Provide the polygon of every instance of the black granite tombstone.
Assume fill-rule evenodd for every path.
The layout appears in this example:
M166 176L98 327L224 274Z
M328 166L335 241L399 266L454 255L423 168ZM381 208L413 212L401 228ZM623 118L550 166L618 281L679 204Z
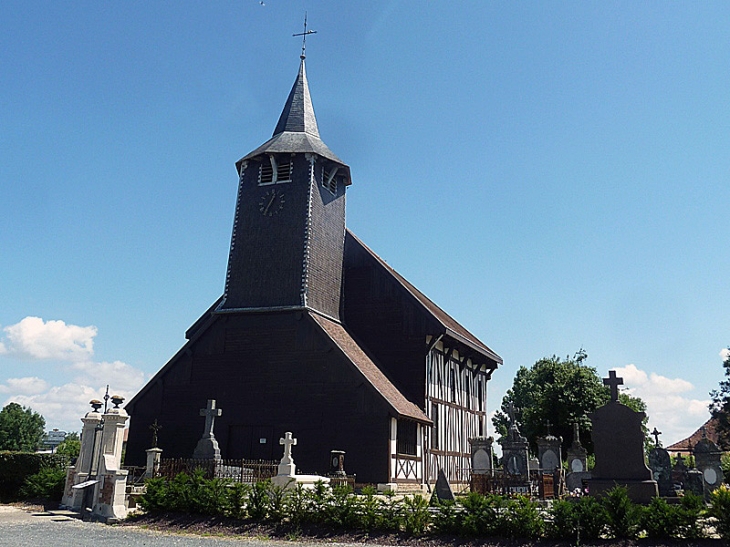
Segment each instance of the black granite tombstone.
M644 452L644 434L642 428L642 422L645 416L644 412L636 412L618 401L618 385L624 383L622 379L616 377L615 371L610 371L609 376L603 383L611 387L611 401L589 415L593 425L592 432L596 461L591 478L588 482L590 494L601 496L618 485L625 486L631 499L635 502L646 503L658 495L657 481L653 480L651 471L646 464Z

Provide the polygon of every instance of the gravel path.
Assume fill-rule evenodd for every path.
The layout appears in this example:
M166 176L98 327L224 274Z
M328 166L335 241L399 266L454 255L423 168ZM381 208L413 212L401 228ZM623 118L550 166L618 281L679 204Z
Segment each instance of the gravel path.
M0 546L26 547L45 546L92 547L139 547L144 546L167 547L284 547L292 547L295 543L287 542L246 540L211 537L189 536L151 531L129 526L120 527L88 522L44 512L29 513L16 507L0 505Z

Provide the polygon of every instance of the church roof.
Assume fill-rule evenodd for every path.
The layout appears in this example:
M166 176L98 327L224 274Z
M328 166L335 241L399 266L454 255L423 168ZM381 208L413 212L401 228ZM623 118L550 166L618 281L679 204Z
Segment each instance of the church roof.
M348 235L352 237L368 254L378 262L380 266L392 276L442 327L445 335L462 343L485 356L499 365L503 363L502 358L493 351L431 300L389 265L354 235L351 231L347 230Z
M318 127L310 94L306 75L305 62L302 57L298 74L290 92L271 139L254 150L237 162L237 168L242 162L267 153L313 153L345 166L344 162L335 155L320 138Z
M711 418L706 422L697 430L693 434L686 438L673 444L666 448L668 451L675 452L691 453L697 443L702 439L704 435L710 440L715 443L719 443L719 434L717 430L717 426L718 424L716 419Z
M362 349L342 325L312 312L310 315L336 345L340 350L390 406L393 411L400 417L414 420L423 423L431 424L432 422L419 407L410 401L401 393Z

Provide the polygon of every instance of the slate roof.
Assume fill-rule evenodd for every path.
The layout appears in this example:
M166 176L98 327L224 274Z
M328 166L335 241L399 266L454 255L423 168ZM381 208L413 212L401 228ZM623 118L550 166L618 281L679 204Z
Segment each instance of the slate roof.
M466 345L484 355L499 365L503 363L502 358L482 342L414 286L389 265L358 238L351 231L347 230L349 235L387 271L444 329L444 334Z
M304 59L302 59L297 77L294 83L274 131L272 138L239 160L235 165L240 169L240 163L267 153L314 153L347 167L326 145L320 138L318 127L309 90Z
M309 314L344 355L358 370L370 384L383 398L398 417L407 418L430 425L432 422L423 411L405 397L392 383L349 334L342 325L315 313Z

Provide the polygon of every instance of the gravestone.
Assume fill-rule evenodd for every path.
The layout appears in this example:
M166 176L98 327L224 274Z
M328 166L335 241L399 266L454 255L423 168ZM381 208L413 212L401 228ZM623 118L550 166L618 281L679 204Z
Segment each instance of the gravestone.
M482 437L469 438L471 450L471 470L472 474L483 475L493 475L493 467L492 463L493 459L492 437Z
M434 495L439 501L454 501L455 497L454 496L453 491L443 470L444 469L439 469L439 472L432 499Z
M335 476L347 476L344 468L344 459L346 452L339 450L331 450L330 457L330 469L329 474Z
M318 482L329 484L331 478L315 475L307 475L297 474L292 452L292 446L297 445L297 439L293 437L292 432L286 432L283 438L279 439L279 444L284 446L284 453L278 467L278 474L271 479L273 484L286 490L295 488L299 485L306 489L313 489Z
M546 422L547 434L543 437L539 437L535 440L538 446L538 458L540 469L545 473L553 473L560 468L562 457L561 446L562 442L562 438L554 436L550 432L550 426L552 425L549 420Z
M219 445L214 435L214 428L215 418L221 416L222 410L216 407L216 400L212 399L207 401L207 405L205 409L200 409L200 416L205 416L205 425L203 434L196 447L193 454L193 459L220 460L221 456Z
M697 470L702 473L704 496L709 498L709 493L715 490L723 483L724 477L723 471L721 465L721 458L723 453L717 445L706 436L706 432L703 427L703 438L694 446L694 453Z
M514 493L529 493L530 489L529 472L530 468L529 463L529 445L526 437L521 435L514 416L515 411L514 406L510 403L509 411L511 423L506 437L500 439L503 455L503 470L509 482L509 489Z
M573 441L567 452L568 472L566 476L566 487L569 492L583 492L583 482L591 478L591 474L587 468L587 449L583 447L580 441L579 424L576 422L573 427Z
M659 439L660 432L655 427L651 434L655 437L655 446L650 452L648 458L653 479L657 482L660 497L671 497L675 496L675 491L673 486L671 460L669 453L666 449L662 448Z
M682 490L685 492L690 492L702 496L703 494L703 482L702 473L696 469L692 469L688 468L682 455L678 453L676 462L672 469L671 476L672 483L674 490Z
M636 412L618 401L618 385L623 384L623 379L617 377L615 371L609 371L609 378L604 379L604 384L611 387L611 401L590 414L596 462L591 478L588 482L590 494L600 496L605 494L617 485L625 486L631 499L636 503L648 503L658 495L658 486L646 464L644 452L644 434L642 428L642 422L645 416L644 412Z

